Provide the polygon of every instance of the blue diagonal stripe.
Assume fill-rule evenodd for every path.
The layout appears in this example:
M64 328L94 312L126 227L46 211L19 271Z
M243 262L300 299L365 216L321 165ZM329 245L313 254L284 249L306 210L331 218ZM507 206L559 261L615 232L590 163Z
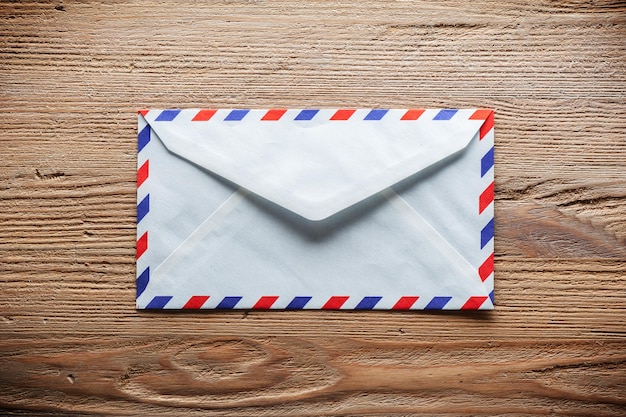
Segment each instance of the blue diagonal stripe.
M492 304L495 304L494 299L494 291L492 290L489 295L489 296L491 300Z
M139 152L149 143L150 139L150 131L151 129L149 125L146 125L138 134L138 152Z
M494 219L492 218L489 222L481 231L481 250L494 236Z
M145 290L148 284L149 280L149 273L150 275L149 267L147 267L139 276L136 280L136 298L138 298Z
M493 147L482 157L481 162L481 177L485 175L494 165L494 149Z
M171 296L155 296L148 304L145 309L163 309L167 304L173 297Z
M452 297L440 296L436 296L438 297L433 297L431 301L423 308L426 310L440 310L444 308L446 304L450 301Z
M149 194L143 198L143 199L137 206L137 223L138 223L148 214L149 210Z
M164 110L159 114L155 120L156 121L171 121L175 119L181 111L181 110L177 109L174 109L170 110Z
M369 310L373 309L376 305L382 298L383 297L377 296L366 296L361 300L355 308L355 310Z
M311 109L307 109L300 111L298 115L296 116L294 120L300 120L305 121L312 120L315 115L319 112L319 110Z
M365 116L364 120L381 120L385 115L388 111L388 109L373 109Z
M232 110L225 118L224 121L240 121L249 113L249 109L234 109L236 110Z
M241 296L227 296L229 297L224 297L216 307L218 309L233 309L238 303L242 298Z
M438 112L438 114L432 119L435 120L449 120L457 113L458 109L443 109Z
M313 298L309 296L296 296L298 297L294 297L292 301L287 305L286 309L292 309L294 310L303 309L308 302Z

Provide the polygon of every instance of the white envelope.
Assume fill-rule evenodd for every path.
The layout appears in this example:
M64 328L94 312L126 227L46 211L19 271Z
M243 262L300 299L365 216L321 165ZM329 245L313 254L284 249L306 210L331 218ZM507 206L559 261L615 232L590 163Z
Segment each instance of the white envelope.
M137 309L373 309L398 310L443 309L493 309L494 160L493 110L478 109L290 109L251 110L243 109L192 109L188 110L143 110L139 112L137 218Z

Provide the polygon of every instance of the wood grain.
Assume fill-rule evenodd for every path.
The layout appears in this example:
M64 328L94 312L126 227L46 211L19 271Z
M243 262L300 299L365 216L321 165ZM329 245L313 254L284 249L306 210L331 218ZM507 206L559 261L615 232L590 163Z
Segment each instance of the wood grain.
M31 405L35 398L40 407L55 409L59 403L68 404L63 410L98 413L104 407L115 413L169 412L174 407L187 407L192 415L211 411L217 415L255 415L269 413L275 415L366 415L382 408L387 414L428 412L455 413L549 413L610 415L623 411L626 401L622 387L626 380L623 369L626 358L621 342L472 342L442 343L356 340L342 337L327 341L313 340L303 337L242 338L193 336L136 339L129 343L118 338L94 340L72 339L38 342L25 351L23 343L9 344L5 349L12 358L1 363L8 372L0 376L5 400L15 407Z
M515 415L620 416L626 414L626 162L626 6L616 1L495 2L345 1L222 1L208 2L120 1L0 2L0 415L237 415L246 416ZM134 311L136 112L137 108L197 107L230 107L246 106L491 107L496 109L496 311L484 313L272 312L159 313Z

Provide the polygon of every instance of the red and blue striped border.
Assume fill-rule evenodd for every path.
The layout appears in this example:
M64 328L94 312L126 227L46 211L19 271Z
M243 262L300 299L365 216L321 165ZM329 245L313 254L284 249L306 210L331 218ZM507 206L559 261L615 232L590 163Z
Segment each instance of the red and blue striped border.
M481 141L494 128L494 111L487 109L481 109L474 112L469 119L474 120L485 120L478 133ZM487 207L494 202L494 185L493 180L482 192L478 199L478 214L482 215ZM481 250L494 238L494 218L490 216L480 233ZM330 296L323 305L321 310L341 310L351 296ZM478 269L478 274L483 282L494 273L494 253L492 252ZM390 310L410 310L420 297L416 295L407 295L399 298ZM373 310L383 297L379 296L366 296L361 298L353 309L358 310ZM480 164L480 173L483 178L494 165L494 148L492 147L482 156ZM436 296L431 298L425 306L423 310L443 310L453 297ZM211 295L193 295L185 303L181 309L202 309ZM266 295L259 298L252 307L253 310L270 310L280 297ZM313 297L304 295L293 297L284 309L291 310L303 310ZM150 271L148 266L136 277L137 298L146 290L150 277ZM487 296L471 296L461 305L460 310L475 310L480 308L487 299ZM146 306L145 309L165 309L174 296L154 296ZM137 206L137 225L149 214L151 197L147 194ZM219 301L215 309L234 309L243 297L239 296L226 296ZM339 121L351 120L357 109L337 109L328 120ZM148 124L138 134L138 155L150 141L151 129ZM145 183L149 176L149 159L146 159L138 169L137 176L138 189ZM217 109L201 109L195 115L191 121L204 122L211 120L217 114ZM136 245L136 255L137 261L148 249L148 230L138 238ZM270 109L261 117L261 121L279 121L285 114L287 109ZM250 109L233 109L225 116L224 121L242 121L248 114ZM161 111L154 120L161 122L173 121L182 110L171 109ZM320 109L303 109L292 120L303 121L311 121L318 113ZM371 109L362 120L381 120L390 109ZM418 120L426 109L408 109L399 120ZM458 109L442 109L431 120L449 120L457 113ZM140 110L139 114L145 117L149 110ZM489 295L493 303L493 291Z
M320 309L325 310L341 310L347 301L353 297L347 296L330 296ZM356 306L351 309L355 310L373 310L383 297L379 296L366 296L360 298ZM189 298L181 309L202 309L204 305L209 299L210 295L196 295ZM419 298L419 296L402 296L396 301L391 310L410 310ZM266 310L271 309L280 296L261 296L251 308L253 310ZM313 298L310 296L298 296L291 298L285 309L288 310L301 310L305 308L308 303ZM432 298L424 308L426 310L439 310L443 309L453 297L443 296L439 296ZM243 297L239 296L226 296L221 299L215 308L218 309L235 309ZM146 306L147 309L161 309L166 308L167 304L173 299L173 296L155 296ZM478 309L488 297L486 296L473 296L468 298L460 310L467 310Z
M320 309L325 310L341 310L343 306L351 297L349 296L331 296ZM361 298L357 305L352 309L356 310L373 310L382 298L381 296L367 296ZM206 295L197 295L189 298L181 309L202 309L205 303L209 300L210 296ZM419 296L402 296L396 302L390 310L410 310L415 303L419 298ZM266 310L271 309L274 304L280 297L278 296L261 296L251 309L254 310ZM443 309L453 297L445 296L437 296L432 298L424 308L426 310L439 310ZM307 296L297 296L292 298L285 308L287 310L299 310L303 309L313 297ZM218 309L235 309L237 305L244 297L238 296L226 296L221 299L215 308ZM461 308L461 310L467 310L478 309L488 297L486 296L473 296L468 298ZM172 299L172 296L155 296L146 307L148 309L164 309Z
M143 154L144 149L149 143L151 139L151 129L148 124L138 132L138 158L137 185L138 193L149 178L149 158L140 158ZM145 290L148 284L150 277L150 269L147 267L137 274L136 283L136 297L138 298ZM137 205L137 225L139 226L149 213L150 209L150 195L147 193ZM148 231L146 231L137 238L136 247L136 259L139 260L145 254L148 249ZM140 110L139 114L143 116L147 114L148 110Z
M277 108L267 110L259 120L268 122L284 120L288 109L281 109ZM335 121L343 121L354 120L357 109L349 109L338 109L330 116L328 120ZM249 117L250 109L232 109L221 120L234 122L243 120ZM199 122L207 122L211 120L216 116L218 109L200 109L193 117L190 121ZM321 109L303 109L298 112L292 120L297 121L311 121L317 118ZM157 122L171 122L183 111L179 109L168 109L166 110L161 110L154 120ZM361 119L375 121L381 120L386 116L390 109L372 109ZM424 113L426 109L408 109L398 120L409 121L418 120ZM440 120L444 121L449 120L458 112L458 109L441 109L431 120Z
M478 214L483 221L484 226L480 233L480 239L481 249L485 247L494 237L494 218L492 214L485 212L485 209L494 203L495 188L494 181L491 181L480 194L478 200ZM489 109L481 109L474 112L469 119L474 120L484 120L479 131L479 141L483 140L487 134L492 133L494 126L494 111ZM480 163L480 174L482 179L494 166L494 147L492 146L482 155ZM484 282L494 273L494 252L492 251L487 257L478 269L480 279ZM494 292L489 293L492 303L494 302Z

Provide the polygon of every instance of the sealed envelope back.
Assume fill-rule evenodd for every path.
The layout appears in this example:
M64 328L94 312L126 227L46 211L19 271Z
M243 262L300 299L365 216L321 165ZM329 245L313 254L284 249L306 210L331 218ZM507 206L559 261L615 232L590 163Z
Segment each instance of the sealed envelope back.
M261 110L235 109L197 109L189 110L144 110L139 112L137 218L137 309L356 309L360 310L493 309L493 282L494 118L492 110L422 109L280 109Z

